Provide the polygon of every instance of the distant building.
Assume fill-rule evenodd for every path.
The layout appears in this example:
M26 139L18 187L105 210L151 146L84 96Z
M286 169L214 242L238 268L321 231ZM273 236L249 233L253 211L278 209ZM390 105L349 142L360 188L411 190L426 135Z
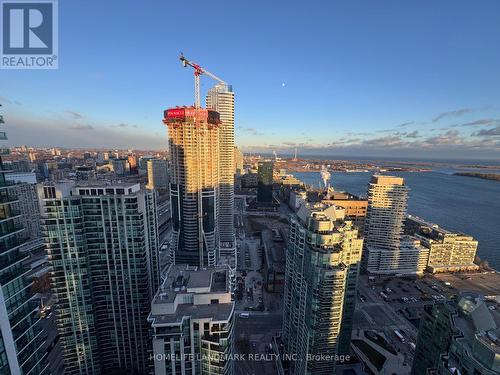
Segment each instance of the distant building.
M219 134L219 208L218 219L219 245L221 255L236 256L236 252L234 231L234 146L234 93L231 85L219 83L209 90L206 97L206 108L219 112L220 117Z
M361 233L363 233L368 203L368 201L350 193L334 191L330 188L323 191L308 191L307 194L309 200L311 200L313 195L317 195L317 200L327 204L333 204L344 208L345 210L346 219L351 220L357 226Z
M474 297L468 296L460 299L458 303L453 303L449 305L440 305L433 308L427 307L420 326L414 362L412 368L412 375L420 375L429 374L438 375L461 374L472 374L491 375L500 373L500 330L498 325L500 321L500 315L494 304L489 306L480 296Z
M319 203L303 204L297 214L291 217L286 259L286 270L282 335L286 353L296 355L298 359L288 362L291 375L313 374L317 375L334 373L335 361L331 358L349 353L349 349L356 296L356 289L363 242L351 221L345 221L344 209ZM308 359L308 355L322 356L329 359Z
M432 273L445 272L452 272L478 270L479 266L474 264L478 243L473 237L460 233L452 232L413 216L408 216L405 221L405 233L415 237L419 240L421 245L429 250L429 258L427 266L427 270Z
M42 234L41 230L39 204L36 185L36 177L35 173L12 173L6 175L5 180L13 182L16 184L9 186L9 193L13 196L17 197L17 201L12 204L12 208L20 214L16 219L16 223L23 226L25 229L24 237L32 239L39 238Z
M130 174L138 174L138 169L139 165L137 156L133 155L128 155L127 159L129 166Z
M84 184L67 181L58 183L38 185L38 191L43 210L42 215L45 231L45 240L50 262L52 266L51 283L57 299L57 320L61 343L64 349L65 374L98 374L104 371L136 371L147 374L152 364L148 354L152 351L147 318L150 304L159 284L159 271L156 202L154 192L140 189L139 184Z
M127 174L129 174L130 169L129 168L128 160L126 159L119 159L115 158L117 159L111 159L110 165L111 165L112 170L115 174L119 176L123 176Z
M146 187L149 189L154 189L162 193L168 191L168 168L167 161L163 159L151 159L147 161L147 167L148 183Z
M258 174L257 197L257 202L264 204L272 204L273 200L273 162L269 161L264 161L258 163Z
M201 269L184 265L170 265L162 279L164 280L151 305L151 312L148 319L152 327L153 342L154 374L158 375L225 374L232 375L234 361L230 360L233 350L234 302L231 301L231 294L229 284L229 268L222 266L212 267Z
M164 123L168 126L170 161L170 187L172 228L172 245L176 263L194 265L205 267L216 265L219 254L219 203L219 126L220 122L218 112L190 107L179 107L166 110L164 114Z
M241 176L241 187L244 188L257 188L258 184L258 174L256 173L251 173L251 172L245 174Z
M241 176L244 172L244 158L243 153L239 148L235 146L234 149L234 174L237 176Z
M409 188L405 185L403 177L373 175L368 187L368 205L364 230L364 249L362 263L364 269L371 274L418 274L423 272L428 258L428 250L421 246L418 240L407 236L403 238L403 226L407 211L407 204Z

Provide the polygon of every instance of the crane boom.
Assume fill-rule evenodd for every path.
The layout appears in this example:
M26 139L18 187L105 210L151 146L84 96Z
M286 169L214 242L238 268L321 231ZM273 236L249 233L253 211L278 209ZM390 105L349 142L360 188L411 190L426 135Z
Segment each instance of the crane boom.
M195 63L190 61L181 53L180 57L180 61L181 61L184 67L190 66L194 69L195 87L195 108L200 108L201 104L200 103L200 87L199 76L204 74L217 81L223 84L227 83L212 73L203 68Z

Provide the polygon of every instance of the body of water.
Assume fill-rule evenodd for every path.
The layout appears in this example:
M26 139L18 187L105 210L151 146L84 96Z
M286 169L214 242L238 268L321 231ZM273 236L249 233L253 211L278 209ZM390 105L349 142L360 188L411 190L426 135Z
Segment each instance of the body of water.
M487 260L494 269L500 270L500 182L469 177L455 176L451 174L456 171L451 169L420 173L402 172L389 174L404 177L407 185L410 189L408 208L408 213L430 221L446 229L462 232L473 236L479 243L478 254L483 260ZM368 183L372 174L371 172L350 173L344 172L331 172L330 184L335 190L348 192L366 197ZM304 173L296 172L295 176L308 185L319 186L320 176L318 172L308 172Z

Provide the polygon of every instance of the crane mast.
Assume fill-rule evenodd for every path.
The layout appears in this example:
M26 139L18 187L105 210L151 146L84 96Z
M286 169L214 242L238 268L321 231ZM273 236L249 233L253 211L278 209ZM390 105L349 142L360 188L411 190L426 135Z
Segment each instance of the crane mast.
M223 84L227 83L221 79L212 73L211 73L197 64L189 60L181 53L180 57L180 61L181 61L184 67L190 66L194 69L195 91L195 108L197 109L201 107L200 98L200 76L204 74L217 81Z

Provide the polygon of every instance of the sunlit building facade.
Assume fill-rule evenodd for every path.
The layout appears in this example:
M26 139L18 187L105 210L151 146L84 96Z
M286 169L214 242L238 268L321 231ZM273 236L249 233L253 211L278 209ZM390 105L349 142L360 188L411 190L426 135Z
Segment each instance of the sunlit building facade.
M212 266L216 264L219 254L219 196L220 180L219 129L220 121L218 112L204 109L196 109L192 107L180 107L166 110L164 114L164 123L168 126L170 161L170 190L173 233L172 238L172 251L176 263L200 266Z
M234 215L234 108L234 94L232 86L220 83L209 89L206 98L206 108L216 111L220 114L219 141L219 171L220 177L219 200L219 218L218 223L219 229L220 251L221 255L226 255L235 256Z
M360 265L363 241L360 237L357 229L351 221L345 221L345 209L320 203L311 204L305 203L299 209L298 213L291 217L286 260L283 324L282 333L286 353L297 355L297 360L289 361L290 375L308 374L313 375L332 374L335 366L334 356L348 354L349 350L356 295L356 288ZM311 355L322 356L330 359L307 359Z

